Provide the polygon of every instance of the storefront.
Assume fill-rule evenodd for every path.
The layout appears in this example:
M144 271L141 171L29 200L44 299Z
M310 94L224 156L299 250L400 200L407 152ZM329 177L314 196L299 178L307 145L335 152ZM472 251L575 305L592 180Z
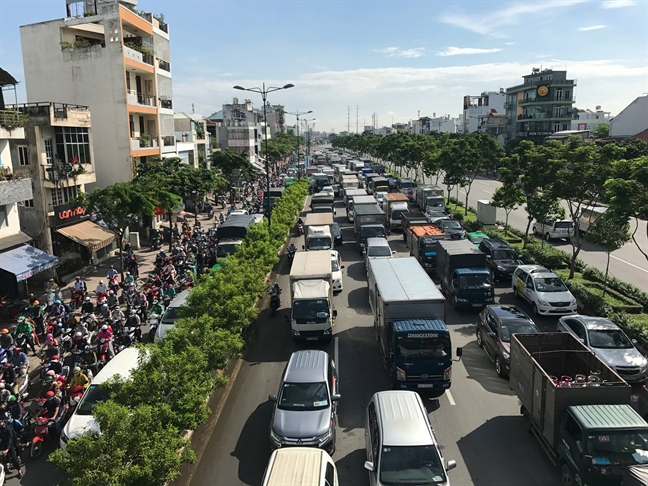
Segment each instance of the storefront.
M46 270L56 267L59 263L58 258L34 247L23 243L22 245L9 249L0 253L0 292L4 295L11 297L26 296L29 292L28 279Z

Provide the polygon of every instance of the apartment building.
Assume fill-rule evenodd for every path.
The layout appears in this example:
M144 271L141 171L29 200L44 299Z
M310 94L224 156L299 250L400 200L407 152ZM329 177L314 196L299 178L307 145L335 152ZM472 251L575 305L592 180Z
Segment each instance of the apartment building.
M506 96L503 88L500 88L499 92L493 91L482 92L480 95L474 96L468 95L464 96L463 105L463 116L461 117L462 133L471 133L479 131L483 132L487 132L487 128L489 116L495 113L501 114L505 113L504 107Z
M591 109L579 110L574 113L574 118L571 122L571 130L584 131L582 130L592 131L597 126L603 123L609 123L611 118L611 113L607 111L603 111L600 106L596 106L595 111L589 110Z
M410 129L412 134L428 134L434 131L446 133L457 133L458 127L458 119L451 117L448 115L437 117L435 112L432 117L421 117L418 119L411 121L411 127Z
M169 29L162 17L136 10L137 0L66 0L66 18L27 25L20 27L27 96L29 101L36 102L54 99L69 105L88 106L92 112L93 129L102 135L95 140L96 185L102 187L132 179L134 165L152 158L176 153L171 70Z
M506 113L505 136L507 141L518 139L529 139L537 143L543 143L547 136L557 132L570 129L573 116L572 108L575 99L574 94L577 83L576 80L567 79L567 72L533 68L531 74L523 76L523 84L511 87L506 90L506 102L505 107Z
M207 164L209 159L211 144L211 135L208 131L206 122L201 115L181 113L175 113L174 118L177 155L180 158L186 163L194 167L198 167L202 164Z

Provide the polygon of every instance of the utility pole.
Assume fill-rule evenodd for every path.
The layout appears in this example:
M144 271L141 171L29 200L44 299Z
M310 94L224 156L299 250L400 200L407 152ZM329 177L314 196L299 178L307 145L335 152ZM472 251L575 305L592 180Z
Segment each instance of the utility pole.
M348 106L347 109L347 133L350 133L350 106Z
M356 134L360 133L359 132L358 120L359 118L359 107L360 106L356 105Z

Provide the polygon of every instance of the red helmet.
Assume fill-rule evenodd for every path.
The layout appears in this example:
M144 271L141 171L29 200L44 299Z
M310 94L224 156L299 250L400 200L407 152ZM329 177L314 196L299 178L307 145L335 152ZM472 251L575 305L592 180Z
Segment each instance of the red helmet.
M46 397L50 398L55 396L55 395L54 391L53 391L49 390L51 391L46 392Z

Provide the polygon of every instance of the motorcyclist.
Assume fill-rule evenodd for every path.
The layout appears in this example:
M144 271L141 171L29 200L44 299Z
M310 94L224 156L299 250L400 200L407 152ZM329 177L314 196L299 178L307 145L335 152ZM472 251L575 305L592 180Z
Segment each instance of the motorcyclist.
M48 392L53 392L57 396L62 397L62 392L60 388L59 383L56 378L57 378L57 374L53 370L49 370L46 375L43 381L41 389L39 393L39 398L46 398Z
M19 348L15 347L12 351L11 355L8 359L8 362L14 366L17 372L21 376L25 374L28 366L28 359L26 354Z
M296 246L291 241L291 243L287 250L288 254L293 257L297 250Z
M123 312L119 307L115 307L112 312L111 316L111 320L114 321L119 321L120 323L124 323L125 316Z
M7 411L13 418L18 419L22 418L24 411L23 407L20 402L15 395L9 396Z
M103 280L100 280L95 290L97 297L100 297L101 295L105 295L108 293L108 289L106 285Z
M81 331L77 331L74 336L72 344L72 349L79 349L83 350L88 341L86 339Z
M110 267L106 275L107 280L109 281L118 274L118 272L114 267L114 265L110 265Z
M101 307L98 317L101 319L110 319L111 315L111 313L109 307L107 303L103 303Z
M119 301L117 296L113 290L109 290L107 300L106 302L110 308L112 308L118 305Z
M89 296L85 295L83 304L81 308L81 312L84 314L89 314L93 312L94 310L94 306L91 301Z
M271 289L270 292L271 297L278 297L281 293L282 290L281 289L277 281L275 283Z
M168 300L172 300L174 299L176 295L176 291L173 285L172 284L168 284L164 291L164 297L170 299Z
M32 304L30 311L30 313L35 323L35 326L38 334L44 334L45 329L44 328L45 306L41 306L39 301L35 300Z
M75 282L73 287L75 291L80 292L84 295L87 293L87 287L86 283L82 280L81 280L80 276L76 276L75 278Z
M50 294L50 292L53 292L53 298L55 299L59 297L60 297L60 289L58 285L54 280L53 278L50 278L48 282L45 287L45 290L46 294ZM48 296L48 300L49 302L49 298Z
M92 370L93 374L96 375L98 371L97 366L98 359L96 354L90 345L86 345L82 357L83 357L83 361L87 368Z
M51 306L49 313L50 317L58 317L62 319L65 317L66 313L66 309L61 300L57 299L56 299L54 303L55 304Z
M112 359L114 356L114 351L112 342L113 338L113 331L107 325L103 325L97 335L97 348L100 355L101 348L103 343L101 341L103 340L108 342L108 359Z
M0 347L4 348L4 349L8 350L12 348L14 344L14 341L13 337L6 328L3 328L0 332Z
M18 319L17 325L13 332L14 337L20 334L25 335L28 347L30 348L35 356L36 352L34 342L34 329L30 321L23 316Z
M126 272L124 280L124 286L128 287L132 285L134 285L135 281L134 277L130 272Z
M134 310L130 310L130 314L125 323L125 327L130 328L134 328L134 336L137 341L141 342L141 334L142 336L140 325L141 327L141 319Z
M140 290L136 295L134 299L134 305L139 306L143 321L146 320L147 316L148 301L144 292Z
M87 376L84 374L79 366L76 366L73 370L73 376L67 386L68 390L75 386L79 386L84 388L84 389L88 387L90 382Z
M13 427L8 427L6 421L0 421L0 449L3 455L9 457L14 466L18 472L18 478L22 478L23 475L22 470L22 462L19 457L15 448L15 444L18 439L17 435Z
M51 391L46 392L46 396L47 400L43 405L40 411L38 412L37 417L43 417L48 418L54 420L54 424L55 432L58 436L59 432L59 427L60 421L59 412L61 405L60 399L56 396L55 392L50 390Z
M152 306L149 313L154 314L160 316L164 313L164 309L163 307L158 300L154 300Z

